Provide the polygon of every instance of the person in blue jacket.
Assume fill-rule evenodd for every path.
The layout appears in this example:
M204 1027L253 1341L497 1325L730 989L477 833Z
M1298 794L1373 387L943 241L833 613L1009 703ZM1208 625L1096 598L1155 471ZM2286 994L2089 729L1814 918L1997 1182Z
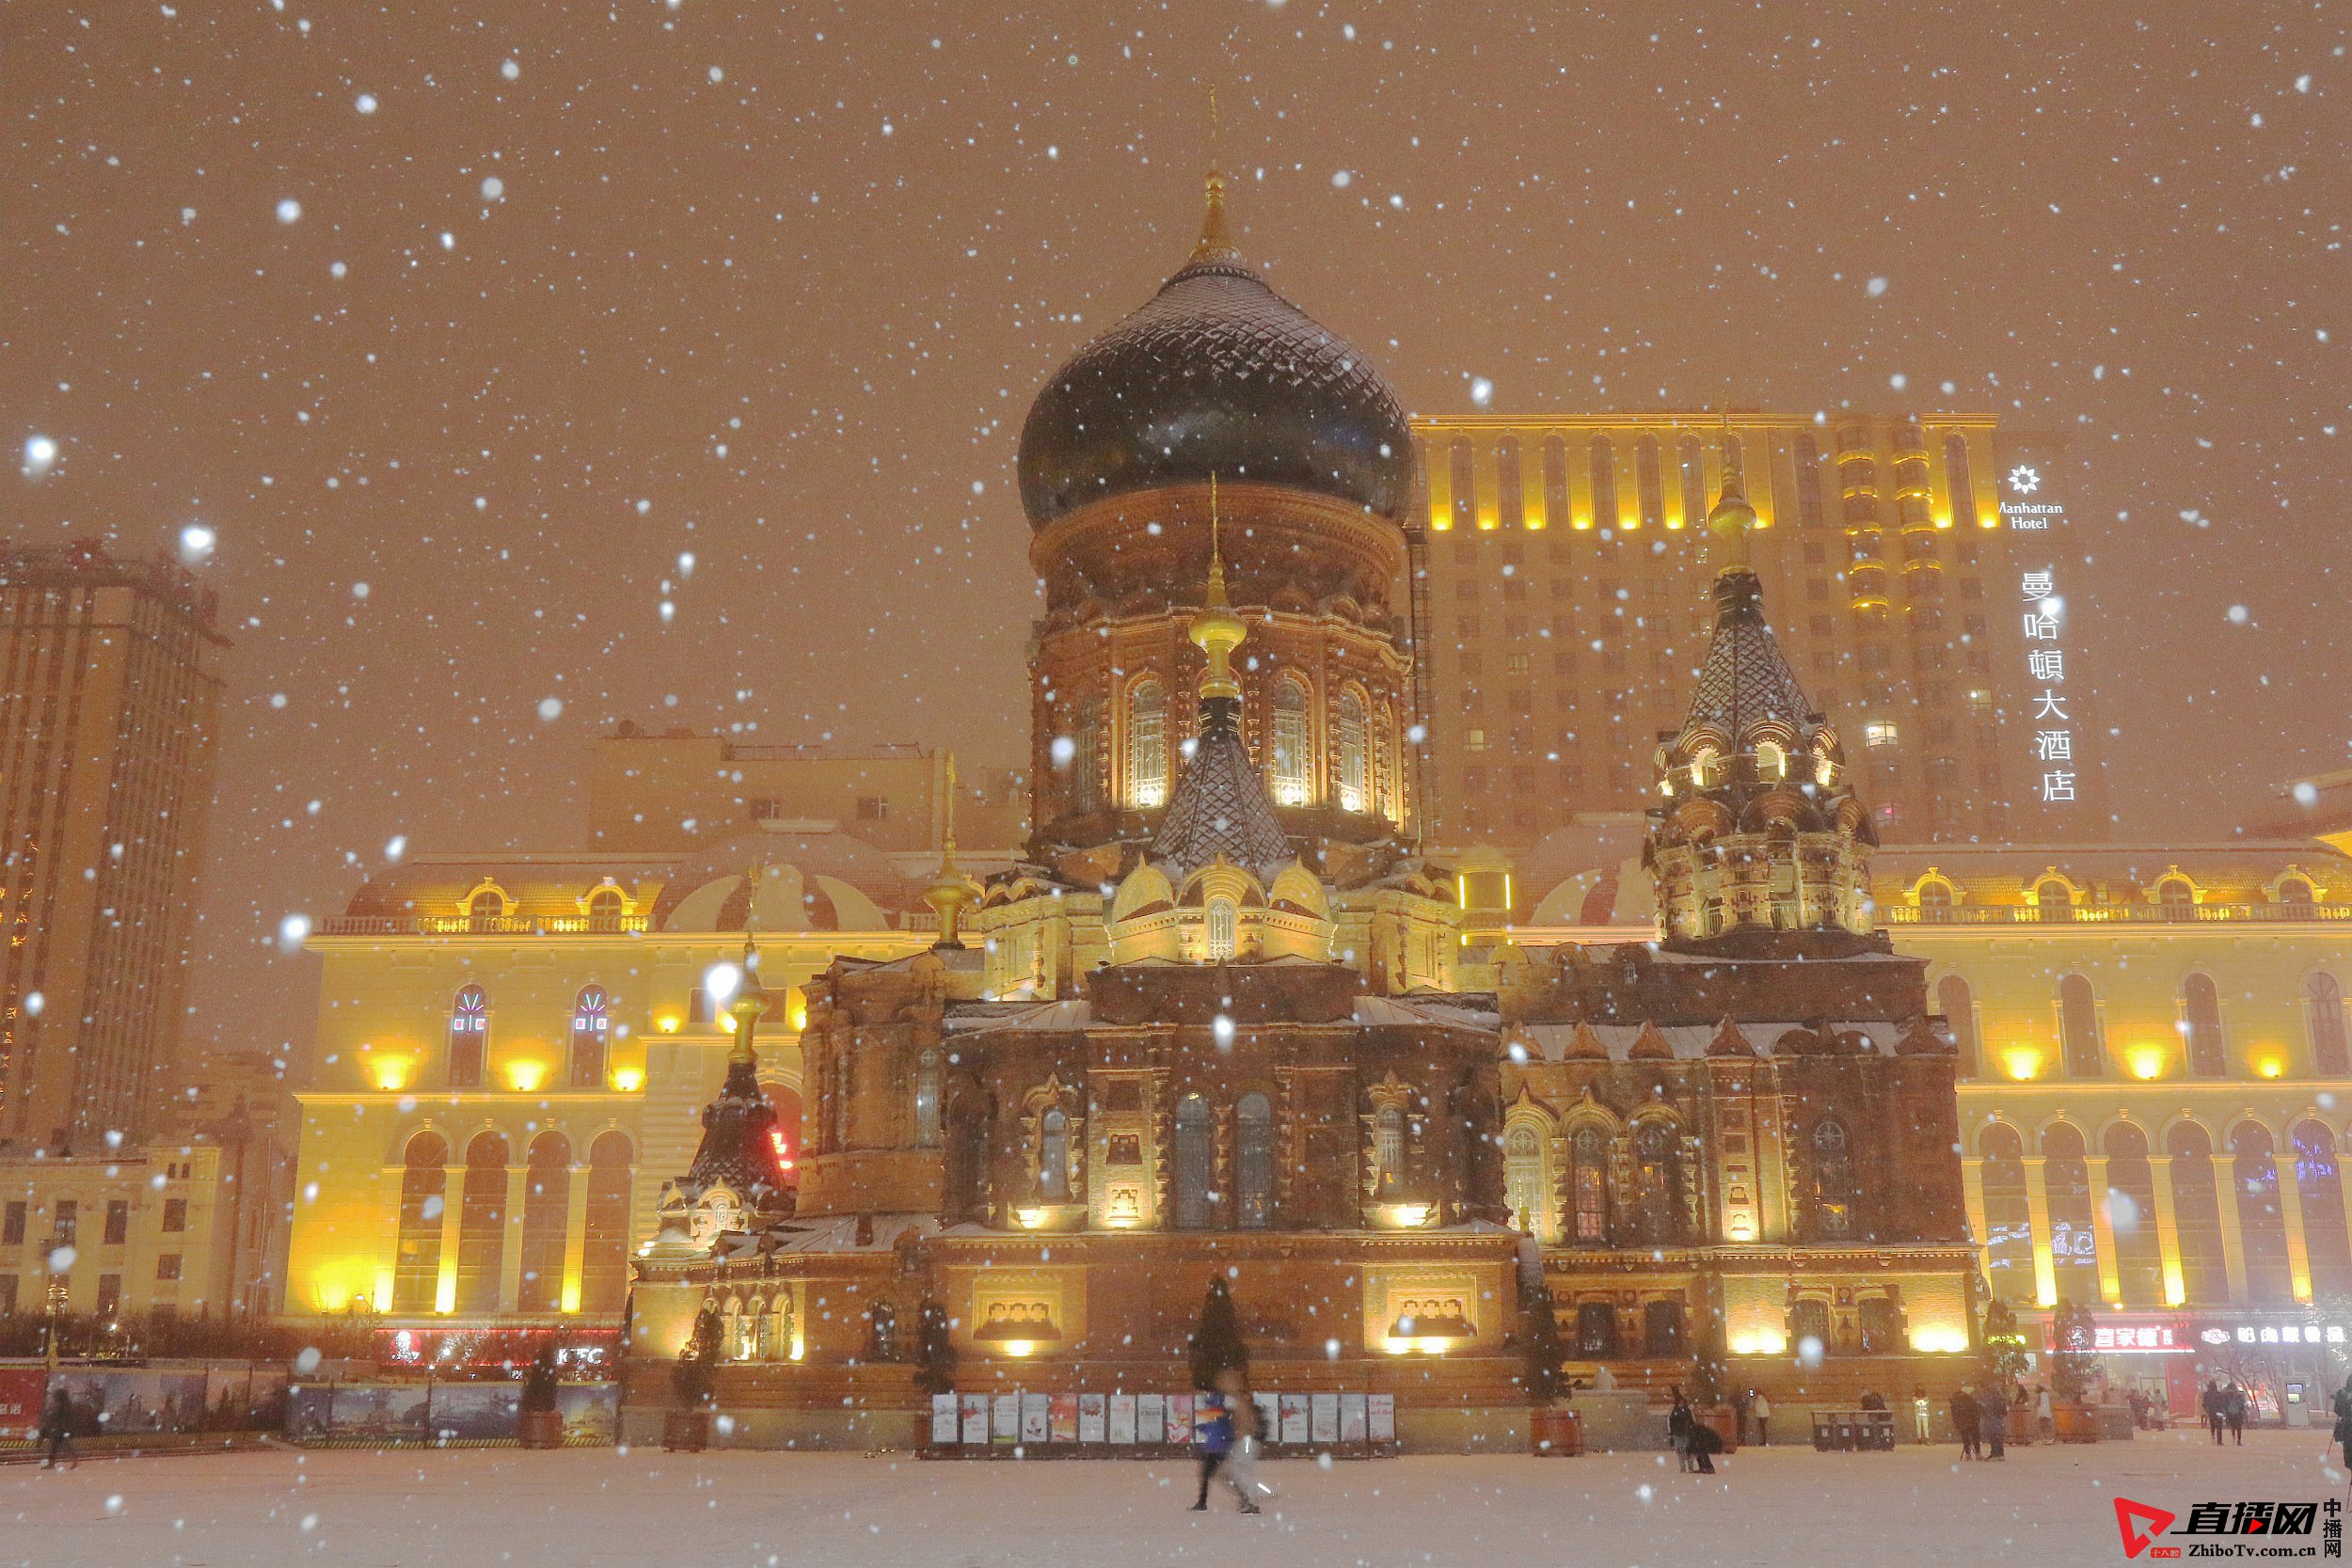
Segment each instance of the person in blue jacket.
M1197 1497L1190 1511L1206 1512L1210 1481L1222 1473L1240 1499L1240 1511L1250 1514L1261 1511L1232 1475L1227 1462L1234 1440L1234 1421L1231 1398L1223 1392L1203 1392L1197 1394L1194 1443L1199 1458L1199 1482Z

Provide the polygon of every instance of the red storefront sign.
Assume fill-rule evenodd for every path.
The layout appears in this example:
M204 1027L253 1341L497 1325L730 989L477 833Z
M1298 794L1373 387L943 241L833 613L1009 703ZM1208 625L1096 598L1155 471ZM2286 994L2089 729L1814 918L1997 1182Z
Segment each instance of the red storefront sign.
M48 1372L44 1368L0 1368L0 1435L21 1436L38 1424L46 1394Z

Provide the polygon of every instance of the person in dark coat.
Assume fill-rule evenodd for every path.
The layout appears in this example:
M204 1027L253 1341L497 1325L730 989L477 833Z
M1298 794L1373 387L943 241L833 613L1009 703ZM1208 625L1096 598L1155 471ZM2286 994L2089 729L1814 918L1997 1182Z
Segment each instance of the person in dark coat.
M1980 1411L1973 1386L1963 1384L1948 1400L1947 1410L1953 1429L1963 1447L1963 1460L1981 1459Z
M2005 1440L2008 1405L1995 1384L1985 1388L1979 1399L1979 1428L1983 1449L1981 1457L1988 1461L2006 1460Z
M2344 1386L2333 1396L2331 1406L2335 1418L2332 1437L2342 1447L2347 1470L2352 1472L2352 1377L2347 1377Z
M2208 1426L2213 1443L2217 1446L2222 1445L2225 1420L2225 1398L2217 1380L2209 1380L2201 1396L2201 1410Z
M1691 1437L1692 1429L1695 1423L1692 1407L1677 1385L1671 1388L1672 1404L1669 1417L1669 1441L1678 1457L1678 1467L1686 1472L1693 1468Z
M70 1460L72 1467L78 1467L78 1453L73 1445L72 1432L73 1414L72 1405L64 1387L60 1385L53 1389L44 1404L39 1433L39 1438L48 1446L42 1467L56 1468L62 1459Z
M2224 1415L2234 1444L2242 1447L2243 1434L2248 1418L2249 1402L2247 1390L2233 1380L2225 1396Z

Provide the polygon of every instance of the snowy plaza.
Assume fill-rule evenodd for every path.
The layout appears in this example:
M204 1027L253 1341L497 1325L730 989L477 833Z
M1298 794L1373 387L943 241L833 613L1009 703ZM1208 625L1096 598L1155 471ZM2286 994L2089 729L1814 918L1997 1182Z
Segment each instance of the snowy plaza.
M2185 1516L2193 1503L2253 1498L2318 1504L2344 1495L2343 1472L2324 1467L2321 1432L2253 1432L2243 1449L2213 1449L2200 1432L2171 1431L2123 1444L2025 1448L1999 1465L1960 1465L1952 1447L1829 1456L1796 1448L1741 1451L1714 1478L1679 1475L1666 1455L1595 1454L1569 1460L1431 1457L1319 1465L1287 1461L1263 1470L1278 1494L1262 1518L1236 1516L1230 1495L1214 1497L1210 1513L1187 1513L1193 1476L1186 1465L1142 1462L949 1462L745 1452L667 1454L655 1450L267 1451L87 1464L56 1475L21 1464L0 1468L0 1562L42 1567L278 1564L309 1557L356 1568L469 1564L659 1565L889 1564L907 1568L1227 1561L1357 1568L1411 1565L1732 1563L2085 1564L2125 1561L2112 1499L2119 1495Z

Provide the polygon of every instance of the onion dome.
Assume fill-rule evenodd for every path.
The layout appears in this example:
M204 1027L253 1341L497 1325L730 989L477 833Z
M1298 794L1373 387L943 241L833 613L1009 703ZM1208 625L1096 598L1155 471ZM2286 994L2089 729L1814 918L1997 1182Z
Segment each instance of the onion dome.
M1019 444L1018 471L1025 511L1038 529L1093 500L1165 486L1202 483L1212 474L1318 493L1391 518L1405 516L1411 489L1411 437L1407 416L1391 388L1363 355L1276 293L1242 259L1226 230L1223 176L1210 174L1203 233L1190 259L1150 301L1057 370L1032 406Z
M773 819L719 845L681 865L665 885L651 912L654 928L676 931L736 931L755 928L771 933L820 930L866 931L895 928L911 903L910 888L887 856L831 822Z

